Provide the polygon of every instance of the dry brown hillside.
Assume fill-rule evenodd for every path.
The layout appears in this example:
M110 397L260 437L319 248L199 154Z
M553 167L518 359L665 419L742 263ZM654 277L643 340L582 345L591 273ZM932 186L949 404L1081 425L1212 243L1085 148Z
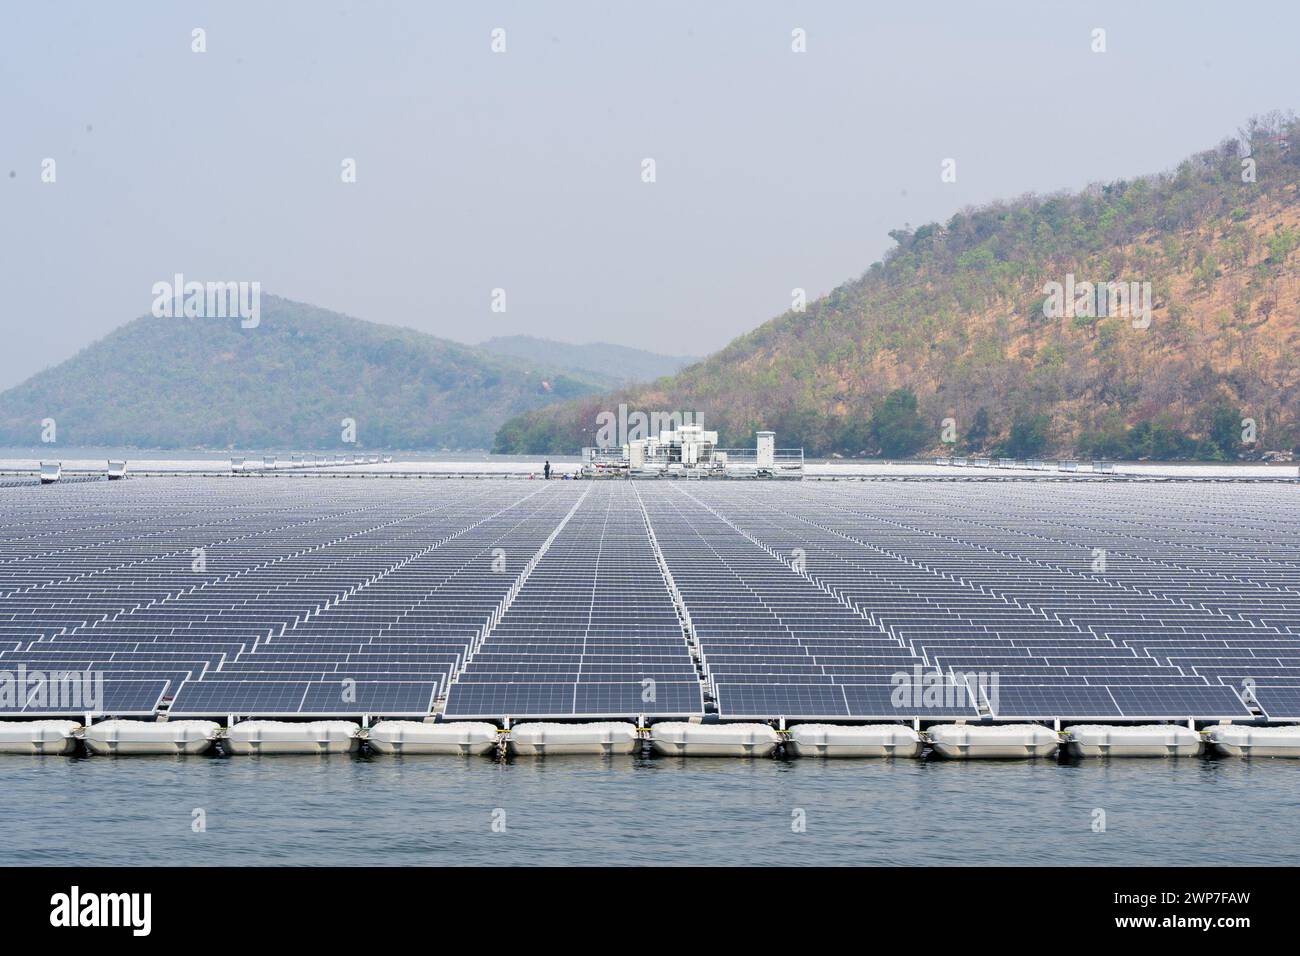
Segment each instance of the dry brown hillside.
M960 450L1172 458L1222 458L1300 446L1300 275L1300 127L1291 116L1253 120L1242 134L1183 162L1172 172L1046 197L1033 196L958 213L947 222L890 233L899 245L881 262L800 313L781 315L676 376L618 394L578 400L529 413L503 426L496 443L501 451L560 451L591 443L597 413L623 402L646 411L696 410L732 444L748 444L756 427L776 428L781 444L803 444L812 454L922 454L943 449L943 419L953 418ZM1044 316L1047 282L1065 283L1069 274L1078 281L1150 284L1150 326L1136 329L1130 317ZM1256 441L1243 441L1243 420L1253 421Z

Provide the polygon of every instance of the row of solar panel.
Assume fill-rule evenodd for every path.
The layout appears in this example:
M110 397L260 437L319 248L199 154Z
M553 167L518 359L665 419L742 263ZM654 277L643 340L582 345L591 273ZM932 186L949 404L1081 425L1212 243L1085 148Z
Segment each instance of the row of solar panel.
M485 525L484 539L453 555L462 567L487 556L486 543L521 525L521 552L530 554L567 514L570 523L482 648L472 619L457 644L473 660L460 679L467 685L533 683L516 678L543 675L558 686L605 682L599 677L673 677L694 669L684 639L662 656L643 640L601 634L606 647L626 652L621 661L589 653L609 608L664 621L662 633L673 633L672 615L642 523L651 523L687 606L704 663L715 684L863 683L874 660L889 668L941 664L1041 679L1041 687L1135 686L1267 678L1279 687L1300 673L1283 665L1296 649L1280 606L1298 597L1281 589L1299 582L1287 549L1269 541L1283 525L1262 519L1242 535L1235 508L1211 530L1201 515L1170 532L1169 543L1143 545L1154 524L1102 515L1143 571L1101 579L1069 569L1069 559L1083 554L1077 541L1052 540L1051 533L1073 534L1094 517L1084 507L1067 522L1037 506L1013 511L1023 529L1000 528L1004 495L973 513L938 499L889 494L866 509L859 491L783 487L775 500L764 486L644 486L639 492L626 485L591 489L546 485L547 503L519 521ZM188 590L175 599L175 567L152 576L128 544L103 546L104 531L87 515L84 548L64 534L64 555L0 535L0 583L5 580L4 554L36 556L47 583L16 576L29 590L10 594L17 627L71 601L81 610L102 604L102 615L50 613L50 621L85 620L47 643L69 638L81 651L89 634L124 634L116 626L135 617L141 629L156 623L180 639L175 623L204 616L189 632L246 636L249 628L324 636L391 633L447 575L426 579L409 563L399 575L387 571L413 553L396 532L363 532L385 541L370 555L352 550L337 567L323 553L304 558L297 572L264 563L320 543L316 529L302 528L261 552L247 547L239 571L266 584ZM176 656L146 647L122 648L106 664L195 662L205 680L256 669L249 683L276 675L302 677L324 661L338 664L330 673L384 673L335 646L313 654L300 639L292 647L269 642L210 657L197 647ZM488 577L480 566L474 583L448 599L470 601L482 621L496 604L477 597L503 591L513 576ZM1162 634L1179 641L1213 635L1241 641L1230 654L1151 650ZM424 659L416 648L395 647L373 665L399 672ZM483 515L470 508L448 512L439 536L474 527ZM793 575L777 555L797 546L805 552L807 576ZM154 526L140 537L165 545L184 545L184 537ZM521 497L517 491L481 495L486 513ZM327 542L346 541L356 530L330 516ZM459 616L444 609L429 616L442 634ZM1033 647L995 646L1010 634L1040 639ZM314 574L317 584L279 598L276 592ZM163 601L149 609L117 603L134 595ZM30 646L39 665L67 660ZM101 586L69 580L67 571L101 578ZM138 559L125 568L97 564L97 559ZM175 564L186 553L142 558ZM355 593L357 575L379 577ZM1076 641L1090 632L1099 640L1096 649ZM93 666L102 657L87 648L81 656ZM1103 705L1101 698L1080 697L1073 704ZM24 521L48 537L49 523ZM1046 634L1074 645L1040 643ZM1228 572L1249 576L1250 582L1229 580Z

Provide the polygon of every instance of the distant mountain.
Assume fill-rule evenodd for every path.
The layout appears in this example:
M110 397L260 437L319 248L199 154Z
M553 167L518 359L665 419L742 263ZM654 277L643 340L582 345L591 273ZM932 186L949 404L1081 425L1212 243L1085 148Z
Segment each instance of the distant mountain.
M667 356L639 349L607 343L570 344L531 336L517 335L489 339L477 347L495 355L542 362L551 366L585 372L613 386L652 381L675 373L700 360L696 357Z
M260 325L243 329L238 319L144 317L132 321L71 358L0 394L0 444L33 445L39 442L43 419L54 419L58 443L67 446L337 448L351 447L342 441L344 418L356 421L356 446L371 448L488 448L497 427L507 418L533 408L607 389L608 379L550 365L544 357L530 360L492 354L412 330L376 324L273 296L262 295Z
M1276 114L1250 123L1239 136L1184 161L1174 171L1048 196L1030 196L959 212L946 222L893 231L898 246L864 273L798 313L784 313L670 379L531 411L506 423L496 437L496 450L563 453L591 443L597 415L626 402L633 411L696 411L726 446L749 446L757 428L773 428L780 446L803 446L812 454L900 456L953 450L1022 456L1044 454L1166 458L1225 458L1300 447L1300 122ZM1107 286L1105 310L1088 300L1089 283ZM1139 293L1124 311L1110 282Z

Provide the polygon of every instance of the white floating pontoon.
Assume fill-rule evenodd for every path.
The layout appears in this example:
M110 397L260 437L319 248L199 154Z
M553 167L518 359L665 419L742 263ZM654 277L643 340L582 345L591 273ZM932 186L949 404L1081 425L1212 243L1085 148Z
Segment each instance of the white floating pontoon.
M498 730L494 724L475 722L428 723L419 721L385 720L371 726L368 736L369 745L380 754L424 754L479 755L487 753L497 746Z
M233 754L330 754L355 752L359 747L359 725L348 721L319 721L300 723L263 720L252 720L236 724L227 731L227 745Z
M599 722L579 724L547 723L523 723L512 726L510 733L511 747L516 754L536 756L570 754L631 754L641 746L635 725L625 722Z
M880 724L857 726L847 726L823 724L798 724L789 730L789 747L792 754L801 757L917 757L922 752L923 744L919 734L911 728L903 725Z
M779 740L777 732L766 724L749 723L727 724L701 724L686 722L662 722L651 726L651 742L656 753L673 756L717 756L762 757L770 755L775 749Z
M1028 758L1052 755L1058 750L1059 740L1057 733L1043 726L1034 724L1006 725L953 724L930 727L928 733L933 750L940 756L953 759L1010 758Z

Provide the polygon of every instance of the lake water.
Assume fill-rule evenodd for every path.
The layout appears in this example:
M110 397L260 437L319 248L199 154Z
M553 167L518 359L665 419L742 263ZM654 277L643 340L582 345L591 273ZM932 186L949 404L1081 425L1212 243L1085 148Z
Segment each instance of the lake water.
M388 757L81 758L0 756L0 865L191 865L748 864L1275 865L1300 863L1300 761L1219 759L997 762L775 760L551 757L498 764L486 758ZM194 832L195 810L203 810L206 832ZM1101 810L1105 832L1093 832ZM805 832L793 832L802 810Z

